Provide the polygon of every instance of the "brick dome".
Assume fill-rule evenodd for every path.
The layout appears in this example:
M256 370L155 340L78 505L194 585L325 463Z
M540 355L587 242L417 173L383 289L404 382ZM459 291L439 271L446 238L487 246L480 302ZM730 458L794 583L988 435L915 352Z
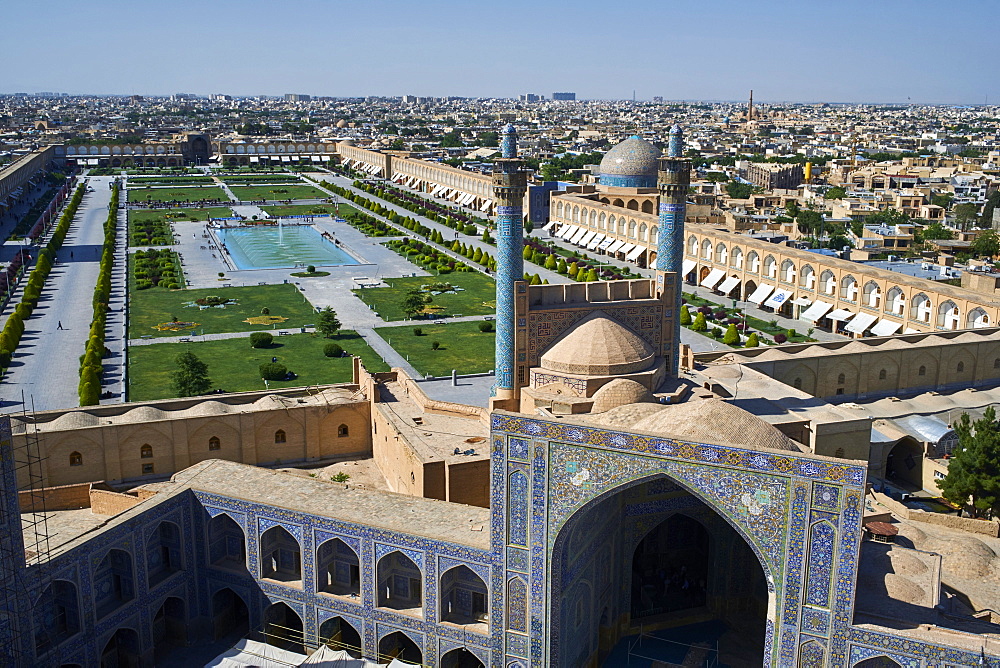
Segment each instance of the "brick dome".
M541 357L540 367L552 371L591 376L602 376L634 373L648 369L654 363L655 353L651 345L622 325L609 318L600 311L596 311L571 329L553 344Z

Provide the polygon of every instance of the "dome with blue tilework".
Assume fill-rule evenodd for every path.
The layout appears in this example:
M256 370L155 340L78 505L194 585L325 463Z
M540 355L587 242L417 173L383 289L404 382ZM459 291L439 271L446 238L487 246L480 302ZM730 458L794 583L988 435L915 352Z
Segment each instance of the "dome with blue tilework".
M653 144L636 135L628 138L610 149L603 158L599 168L601 185L616 187L647 188L656 187L658 165L657 161L662 153Z

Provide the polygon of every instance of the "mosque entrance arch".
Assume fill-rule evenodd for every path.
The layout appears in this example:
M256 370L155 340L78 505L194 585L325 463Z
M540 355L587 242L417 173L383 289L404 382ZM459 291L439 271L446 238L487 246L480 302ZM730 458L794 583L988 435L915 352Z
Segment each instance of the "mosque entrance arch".
M655 653L654 659L679 665L706 652L705 659L732 666L765 666L767 618L774 612L775 601L767 564L734 524L685 485L662 473L610 489L575 512L558 531L551 554L551 638L549 666L603 665L608 656L618 657L643 632L645 653Z

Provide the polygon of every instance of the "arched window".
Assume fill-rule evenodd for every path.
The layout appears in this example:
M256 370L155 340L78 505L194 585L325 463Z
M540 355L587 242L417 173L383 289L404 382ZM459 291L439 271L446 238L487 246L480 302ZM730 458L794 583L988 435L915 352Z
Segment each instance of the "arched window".
M824 294L833 295L835 291L836 279L834 273L828 269L822 272L820 279L820 289Z
M279 429L275 432L274 436L274 440L275 444L281 444L286 443L286 434L284 430Z
M720 242L716 247L715 251L716 253L716 259L717 263L725 265L728 261L728 253L727 248L724 244Z
M842 385L846 382L846 378L845 374L841 373L840 373L837 379L837 384Z
M760 267L760 259L758 253L755 251L751 251L748 256L748 271L755 273L759 273Z
M209 439L208 444L208 449L211 451L216 451L221 449L221 442L219 438L214 436Z
M702 259L711 261L713 258L713 246L711 240L705 239L702 244Z
M853 302L857 300L857 283L854 277L850 275L847 275L841 281L840 299L841 299Z
M956 369L958 373L960 373L964 372L965 367L964 362L960 361L957 365Z
M918 370L918 376L925 376L926 374L926 366L922 365L921 365Z
M886 380L887 376L887 372L886 369L881 369L879 372L879 377L878 375L879 380Z
M864 305L873 308L879 308L881 305L881 289L874 281L870 281L865 284L863 291L864 295Z
M732 267L736 269L742 269L744 262L744 256L743 251L739 248L734 248L732 252Z
M342 424L338 426L338 431L337 433L338 437L345 437L349 436L349 428L346 424Z
M776 261L774 257L769 255L765 258L764 263L764 272L767 277L772 279L777 277L777 265Z
M791 260L786 260L782 262L780 280L787 283L794 283L796 276L796 268L794 264Z
M689 237L687 246L688 250L688 254L693 256L697 256L698 246L698 239L694 236Z
M145 444L141 446L140 453L141 458L153 458L153 452L152 448L149 444Z
M72 452L69 456L69 466L83 466L83 458L81 453L77 452Z
M888 312L897 315L903 315L905 304L905 298L901 289L897 287L893 287L888 292L886 308Z
M799 284L800 286L811 290L815 288L816 280L816 275L814 269L809 265L804 265L800 271Z

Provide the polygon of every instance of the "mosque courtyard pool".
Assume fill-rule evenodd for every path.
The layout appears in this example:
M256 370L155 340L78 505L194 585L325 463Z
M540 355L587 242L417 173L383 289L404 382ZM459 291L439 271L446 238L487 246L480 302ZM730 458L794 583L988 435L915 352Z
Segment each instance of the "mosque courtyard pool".
M302 225L291 225L279 227L259 227L223 228L214 230L218 240L224 247L236 268L240 270L291 268L305 265L328 266L357 265L361 262L326 238L314 226Z

